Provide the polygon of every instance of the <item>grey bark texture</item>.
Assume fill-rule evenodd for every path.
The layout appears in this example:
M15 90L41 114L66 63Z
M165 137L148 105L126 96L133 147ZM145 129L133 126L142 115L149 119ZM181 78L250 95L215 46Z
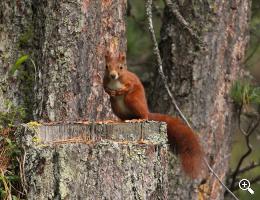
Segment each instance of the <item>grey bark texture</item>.
M126 1L97 0L99 1L77 0L79 1L40 1L35 8L37 17L36 31L42 29L42 33L38 32L37 38L41 38L38 42L39 48L38 55L36 56L39 69L39 84L36 90L37 96L37 108L34 113L40 120L44 119L53 121L62 120L97 119L103 119L111 114L108 98L104 98L104 91L102 87L102 80L104 69L104 55L107 50L120 51L124 51L126 46L125 31L125 23Z
M103 119L112 115L110 109L108 98L104 93L102 86L102 80L104 69L104 53L108 50L112 53L116 53L119 51L125 51L126 46L125 29L125 23L126 1L97 0L97 1L80 0L74 1L51 1L47 0L39 1L34 0L16 1L4 0L0 2L0 59L0 77L1 83L0 100L9 99L18 105L23 105L27 110L28 118L44 121L76 120L85 119ZM16 60L23 55L29 55L32 60L26 62L11 75L9 73Z
M17 59L22 56L32 53L32 15L33 17L32 8L32 1L30 0L18 1L4 0L0 2L0 111L4 111L4 105L7 100L10 100L15 105L19 105L23 106L27 108L27 113L29 118L32 118L32 108L34 96L33 93L34 71L35 71L32 65L27 63L27 64L17 70L12 74L10 73Z
M229 91L233 81L239 77L240 71L239 67L244 58L245 50L248 40L248 24L250 16L250 12L251 0L245 0L223 1L195 0L186 0L182 1L167 1L172 3L171 8L166 6L164 14L161 36L160 49L163 61L163 66L170 88L183 112L191 123L194 129L199 135L203 144L209 163L224 182L229 166L231 143L233 133L234 113L233 105L229 96ZM177 172L174 160L169 168L169 199L197 199L202 196L205 199L223 199L223 188L213 176L205 174L206 182L203 186L184 179L175 174ZM149 98L150 108L154 111L176 115L175 109L170 100L159 76L157 74L157 80L152 93ZM188 23L192 31L191 33L184 27L182 22L173 15L172 9L178 10Z
M168 183L167 173L168 163L166 124L154 122L130 123L76 123L42 125L33 123L24 124L16 130L17 142L23 147L24 153L23 179L27 190L27 198L36 200L57 199L109 199L113 200L130 199L167 199ZM142 138L144 143L138 143Z

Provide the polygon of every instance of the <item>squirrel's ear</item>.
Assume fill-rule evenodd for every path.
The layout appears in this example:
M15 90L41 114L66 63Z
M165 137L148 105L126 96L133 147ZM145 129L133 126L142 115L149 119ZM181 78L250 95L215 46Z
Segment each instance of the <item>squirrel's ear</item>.
M126 58L125 53L119 53L118 59L120 60L118 61L124 62Z
M111 58L111 53L107 50L106 49L105 56L106 61L109 61Z

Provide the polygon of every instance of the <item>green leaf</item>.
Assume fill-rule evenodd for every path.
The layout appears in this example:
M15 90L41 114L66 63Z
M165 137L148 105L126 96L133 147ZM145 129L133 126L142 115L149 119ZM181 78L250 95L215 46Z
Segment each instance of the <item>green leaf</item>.
M235 103L240 104L238 105L256 104L260 104L260 87L256 87L247 82L243 81L236 81L232 86L230 94Z
M252 94L252 102L258 104L260 104L260 87L257 87L253 89Z
M20 180L20 177L15 175L9 175L11 176L6 176L6 178L9 182L10 181L14 182Z
M25 56L21 56L15 63L10 70L10 74L12 75L16 72L15 71L19 69L21 65L29 59L29 55L23 55Z
M18 200L17 196L13 195L12 196L12 200Z
M7 192L3 189L0 187L0 197L2 197L3 200L4 199L4 195L5 196ZM1 198L0 198L0 199L1 199Z
M8 138L5 138L7 143L8 143L9 146L13 146L13 145L12 141Z

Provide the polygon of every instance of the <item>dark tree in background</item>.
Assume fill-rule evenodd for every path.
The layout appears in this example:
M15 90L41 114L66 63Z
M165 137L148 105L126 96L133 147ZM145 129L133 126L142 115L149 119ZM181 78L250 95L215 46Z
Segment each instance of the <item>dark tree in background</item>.
M160 46L164 70L171 90L183 112L192 124L193 128L198 132L206 152L207 157L210 165L220 177L224 182L229 165L234 121L234 112L233 105L229 96L230 88L234 80L238 79L240 72L240 64L244 61L245 50L248 40L248 25L250 14L250 0L218 1L198 1L194 0L176 1L166 0L166 7L164 13ZM208 199L223 199L223 188L212 175L206 176L206 183L201 187L202 191L190 184L190 180L183 180L183 176L177 179L178 173L176 176L175 161L172 167L175 171L170 173L169 177L170 187L170 198L177 199L197 199L201 194ZM169 98L159 75L157 74L152 94L149 98L150 106L153 111L158 111L163 113L176 114L174 107ZM174 186L177 184L182 184L177 191ZM184 22L181 16L189 23L188 27Z

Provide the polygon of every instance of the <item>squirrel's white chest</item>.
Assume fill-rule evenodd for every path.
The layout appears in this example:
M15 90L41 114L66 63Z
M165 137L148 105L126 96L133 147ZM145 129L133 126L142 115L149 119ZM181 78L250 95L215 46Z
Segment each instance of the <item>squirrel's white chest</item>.
M122 88L125 86L118 80L110 80L107 86L109 89L113 90L117 90Z
M112 97L114 101L115 105L117 109L121 114L125 114L126 115L131 114L131 112L126 105L124 100L125 96L123 95L119 96L116 96ZM110 80L110 81L107 86L109 89L113 90L117 90L122 88L125 86L118 80Z
M127 115L131 113L130 111L126 105L124 100L125 96L121 95L123 96L118 96L114 97L117 107L120 112L121 113Z

